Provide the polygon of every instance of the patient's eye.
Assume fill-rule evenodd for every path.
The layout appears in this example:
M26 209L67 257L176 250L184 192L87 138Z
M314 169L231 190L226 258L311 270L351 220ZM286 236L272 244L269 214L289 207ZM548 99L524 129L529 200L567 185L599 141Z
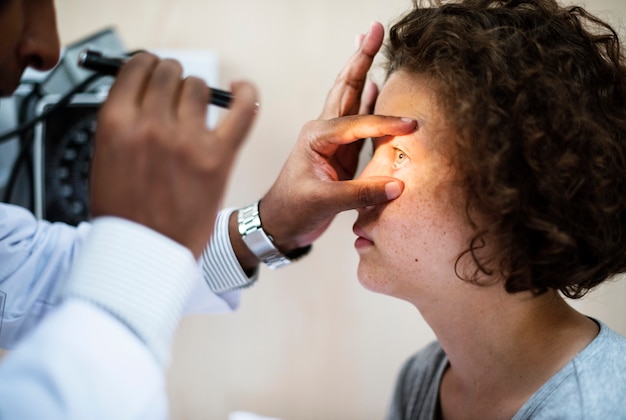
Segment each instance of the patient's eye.
M396 148L394 150L395 155L394 158L394 164L399 165L404 163L408 158L408 157L404 151L400 149Z

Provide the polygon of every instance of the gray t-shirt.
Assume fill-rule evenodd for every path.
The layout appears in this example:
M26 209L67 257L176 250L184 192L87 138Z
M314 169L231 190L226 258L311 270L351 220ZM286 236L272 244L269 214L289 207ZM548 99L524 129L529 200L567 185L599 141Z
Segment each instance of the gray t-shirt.
M626 419L626 339L597 320L601 330L597 337L582 351L562 369L546 382L521 408L512 420L534 419L592 419L613 420ZM435 420L438 404L438 396L441 378L448 364L448 360L439 343L433 342L415 355L405 363L396 384L393 400L387 418L391 420Z

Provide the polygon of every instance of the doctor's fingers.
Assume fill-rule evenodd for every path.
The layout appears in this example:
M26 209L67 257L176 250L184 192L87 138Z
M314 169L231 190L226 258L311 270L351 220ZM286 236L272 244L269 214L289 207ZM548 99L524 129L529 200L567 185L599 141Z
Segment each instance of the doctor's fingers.
M417 127L417 122L412 119L397 117L374 115L355 115L326 120L316 120L308 122L301 131L301 138L310 148L323 156L328 157L332 156L340 146L352 143L358 140L371 137L394 136L406 135L414 131Z
M375 56L380 48L384 37L384 28L379 22L373 22L368 32L363 38L357 51L353 54L337 77L334 84L329 93L323 110L320 118L327 119L347 115L355 114L360 111L361 98L366 81L368 72L371 66Z

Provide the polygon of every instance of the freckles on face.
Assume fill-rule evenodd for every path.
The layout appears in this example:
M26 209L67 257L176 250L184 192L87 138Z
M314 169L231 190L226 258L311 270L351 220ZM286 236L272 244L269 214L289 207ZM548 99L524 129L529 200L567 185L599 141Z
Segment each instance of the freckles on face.
M404 178L405 190L399 198L385 205L359 211L359 217L356 224L370 241L370 247L359 248L360 261L358 271L359 280L368 289L402 298L408 298L433 287L445 280L456 278L454 270L455 262L466 241L466 227L447 198L446 183L413 182L408 186L409 179Z
M447 134L444 116L440 113L434 93L427 80L404 72L397 72L390 77L380 94L376 108L377 114L415 118L420 122L418 131L407 136L376 139L374 156L360 177L384 175L396 177L404 182L405 188L400 197L384 205L360 210L354 230L364 241L357 242L360 259L358 271L359 280L368 289L408 299L435 287L446 279L455 278L454 266L456 259L467 243L468 226L461 214L452 204L451 196L455 193L451 183L454 172L438 144Z

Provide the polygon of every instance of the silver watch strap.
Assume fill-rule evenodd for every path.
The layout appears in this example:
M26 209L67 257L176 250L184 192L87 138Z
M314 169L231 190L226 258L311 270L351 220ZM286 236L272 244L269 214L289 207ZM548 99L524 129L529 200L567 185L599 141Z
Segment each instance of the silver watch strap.
M281 253L275 246L271 237L263 230L259 214L259 203L258 201L248 206L243 208L238 211L238 229L244 242L253 254L270 268L275 269L289 264L293 261Z

